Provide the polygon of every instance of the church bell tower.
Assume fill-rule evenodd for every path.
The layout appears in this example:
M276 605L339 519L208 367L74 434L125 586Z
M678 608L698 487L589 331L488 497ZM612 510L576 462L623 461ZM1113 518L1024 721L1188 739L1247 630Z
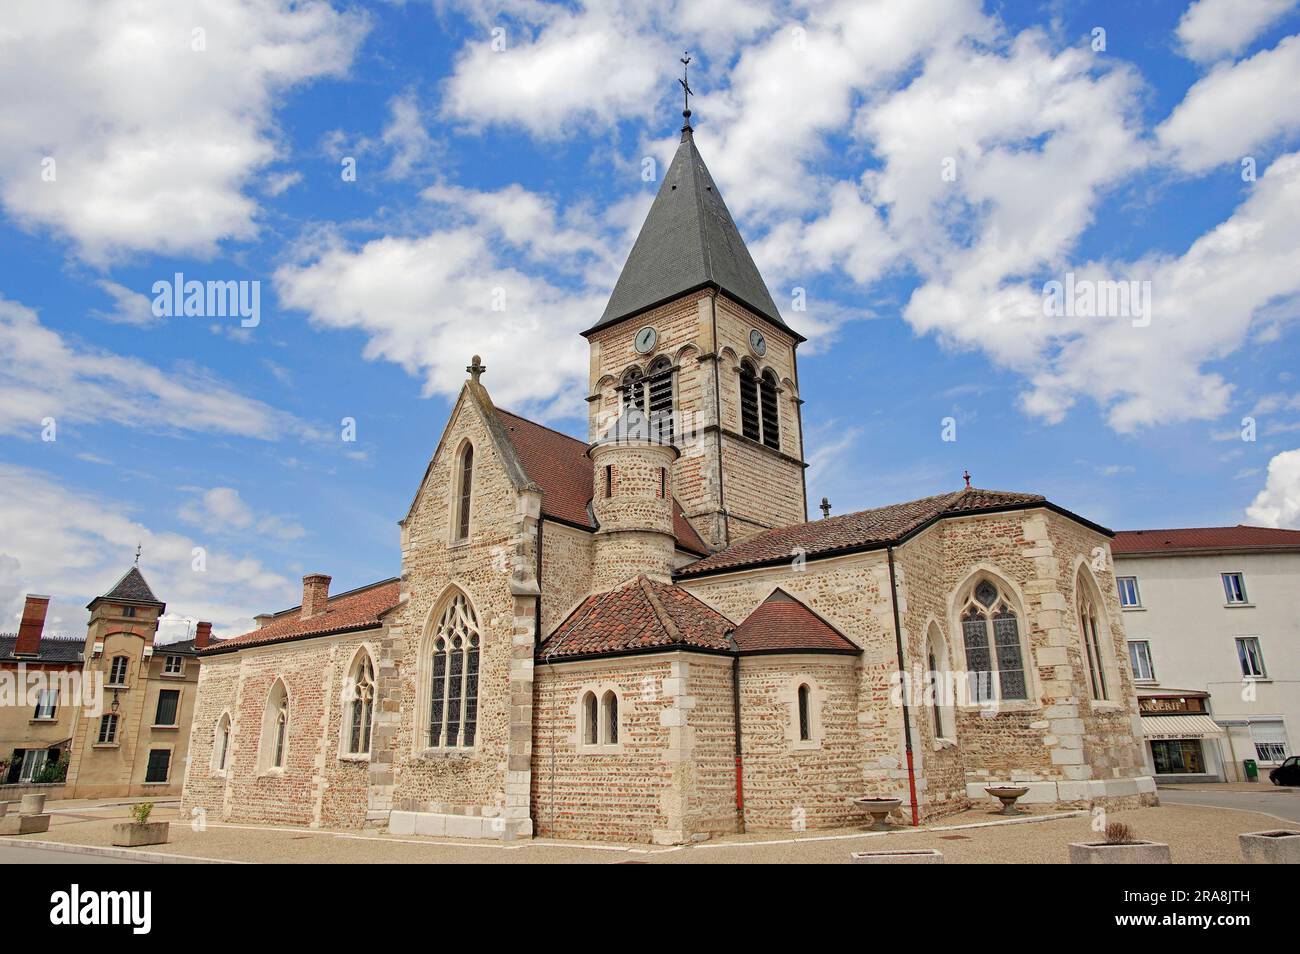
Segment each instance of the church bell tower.
M717 550L764 529L806 521L807 513L796 346L806 340L784 322L696 146L688 100L680 143L599 321L583 333L590 346L589 440L596 441L630 407L644 413L681 455L672 465L672 487L688 518L707 545Z

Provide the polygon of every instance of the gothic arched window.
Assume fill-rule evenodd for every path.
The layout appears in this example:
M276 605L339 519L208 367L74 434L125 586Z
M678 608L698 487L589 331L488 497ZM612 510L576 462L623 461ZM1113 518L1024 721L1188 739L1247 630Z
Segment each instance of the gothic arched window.
M927 663L930 674L932 696L930 702L934 737L939 738L951 738L948 721L945 717L945 699L948 691L947 664L942 634L933 622L927 635Z
M456 541L466 540L469 536L472 496L474 449L472 443L466 443L460 456L458 469L456 493Z
M779 449L780 444L777 394L779 389L775 373L769 369L764 371L759 382L761 441L766 446Z
M473 611L463 593L457 592L447 603L434 630L430 668L428 746L435 748L473 747L476 733L480 638L479 628Z
M1098 614L1089 588L1080 572L1076 582L1076 590L1079 606L1079 620L1081 637L1088 670L1090 689L1092 698L1098 700L1109 699L1101 637L1099 633Z
M268 694L263 720L260 757L263 770L270 769L283 769L286 763L287 753L287 732L289 717L289 700L286 687L282 681L277 679Z
M589 691L582 697L581 712L581 736L583 745L596 745L599 741L599 718L597 698L594 692Z
M802 684L798 687L797 694L799 737L800 741L810 741L812 737L811 732L811 690L808 684Z
M369 754L370 748L375 688L374 667L369 653L363 650L359 653L349 676L349 697L346 712L347 722L346 751L351 754Z
M607 690L603 696L601 706L602 716L603 740L604 744L613 745L617 744L619 739L619 710L617 694L612 690Z
M215 772L222 773L226 770L231 729L231 722L229 713L223 713L215 729L211 765Z
M1028 696L1026 677L1018 618L1008 602L991 581L981 580L974 588L961 615L961 621L966 657L966 666L971 682L971 698L975 703L995 700L1026 700Z

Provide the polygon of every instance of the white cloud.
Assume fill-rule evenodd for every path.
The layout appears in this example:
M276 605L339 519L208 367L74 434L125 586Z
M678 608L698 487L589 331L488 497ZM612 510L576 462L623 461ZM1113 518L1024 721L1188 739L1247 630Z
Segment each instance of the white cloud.
M91 316L111 323L128 324L143 327L158 323L159 319L152 311L152 298L109 280L96 281L97 286L109 295L113 303L110 310L95 309L90 312Z
M254 176L276 158L279 149L273 117L276 95L291 85L345 72L367 26L364 16L336 11L324 0L115 0L7 0L0 35L0 202L9 214L28 227L48 227L71 238L85 259L100 265L136 250L208 256L223 239L248 239L256 233L257 204L244 192ZM42 161L54 159L55 181L42 180ZM195 29L204 31L201 50L195 50Z
M6 529L0 544L0 618L10 618L21 609L22 593L37 592L54 596L60 632L84 634L85 613L76 608L108 590L131 565L137 544L143 544L141 568L157 597L166 603L171 614L212 621L218 632L228 635L250 629L252 615L296 601L297 585L254 557L211 547L202 536L191 537L148 525L120 501L65 486L53 474L0 463L0 525ZM206 570L194 570L194 547L205 547Z
M390 119L381 134L381 141L393 153L386 174L395 178L403 178L409 175L428 155L432 147L432 140L423 124L419 105L414 92L408 91L390 100Z
M604 225L586 220L580 208L560 215L551 203L515 185L491 194L438 186L425 192L426 199L439 206L444 226L421 236L379 238L355 249L331 243L310 250L303 264L282 266L274 278L283 305L308 312L314 322L327 327L360 329L369 336L364 357L386 359L425 379L425 394L456 395L466 376L464 370L472 354L480 353L489 369L487 383L498 402L547 412L569 413L582 399L587 360L578 333L599 316L617 267L601 237Z
M298 540L306 535L305 529L295 521L277 515L257 513L243 500L237 489L228 487L214 487L203 492L181 507L178 516L187 523L202 527L213 533L222 534L241 531L252 531L259 535L286 541Z
M145 361L81 345L42 325L33 309L0 296L0 433L40 435L44 418L53 417L60 429L66 424L107 422L159 431L187 431L228 434L270 440L292 433L310 437L315 430L293 416L240 393L203 369L185 365L169 373Z
M573 7L526 2L498 4L462 3L481 25L481 38L466 44L444 89L444 113L474 126L493 123L519 125L540 138L561 138L577 118L603 127L627 117L651 117L670 90L684 45L695 51L695 77L702 77L701 49L723 59L739 41L772 24L774 18L768 3L751 0L662 0L656 2L616 3L585 0Z
M1134 263L1107 265L1091 264L1075 270L1082 275L1104 274L1152 282L1152 317L1149 327L1134 327L1123 319L1080 322L1060 331L1050 363L1032 377L1032 389L1025 399L1028 409L1049 420L1058 420L1078 394L1090 396L1108 409L1109 424L1120 432L1187 419L1213 419L1226 411L1232 387L1219 373L1203 371L1203 365L1237 350L1246 339L1256 315L1272 302L1300 295L1300 272L1294 268L1300 249L1300 154L1278 158L1231 217L1198 239L1179 257L1152 256Z
M1239 53L1262 32L1296 6L1296 0L1197 0L1186 9L1175 30L1181 43L1184 54L1195 61L1204 62Z
M1266 484L1246 510L1247 519L1250 523L1271 527L1300 529L1300 448L1283 452L1273 457L1269 462Z
M1286 38L1274 48L1237 63L1223 63L1191 87L1180 104L1156 131L1160 143L1181 170L1199 174L1226 162L1236 162L1280 135L1293 134L1300 126L1300 96L1296 95L1296 78L1300 73L1300 35Z

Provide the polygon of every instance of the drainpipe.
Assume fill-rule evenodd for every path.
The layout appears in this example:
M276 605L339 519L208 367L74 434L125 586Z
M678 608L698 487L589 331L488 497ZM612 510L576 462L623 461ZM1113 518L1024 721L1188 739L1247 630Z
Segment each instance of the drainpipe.
M919 826L919 813L917 799L910 715L907 689L900 684L903 722L905 738L905 749L912 814L912 826ZM887 552L898 669L901 679L907 679L897 592L894 553L894 546L887 547Z
M740 686L740 676L739 672L740 656L737 650L732 659L733 725L734 723L736 810L737 814L738 832L743 834L745 830L743 784L742 743Z

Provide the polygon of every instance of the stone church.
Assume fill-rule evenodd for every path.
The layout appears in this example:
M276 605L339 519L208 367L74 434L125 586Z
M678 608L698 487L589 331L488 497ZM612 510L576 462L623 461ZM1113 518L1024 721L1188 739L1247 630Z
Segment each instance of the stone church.
M797 348L804 339L782 318L702 159L689 124L603 314L584 334L590 348L589 442L580 441L494 406L476 356L401 528L401 576L332 596L327 575L307 576L300 606L258 618L258 628L204 651L183 804L214 819L390 831L401 834L510 839L532 835L673 844L746 830L801 830L857 824L864 816L853 800L866 795L901 797L901 822L913 823L990 801L985 786L1013 781L1029 788L1022 804L1069 807L1153 804L1156 789L1142 767L1137 708L1110 557L1111 532L1034 494L968 488L876 509L808 521Z

